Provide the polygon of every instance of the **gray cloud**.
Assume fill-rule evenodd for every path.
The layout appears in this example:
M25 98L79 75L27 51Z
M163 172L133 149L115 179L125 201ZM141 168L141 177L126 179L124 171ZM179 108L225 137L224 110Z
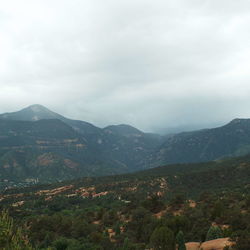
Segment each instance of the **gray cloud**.
M76 0L26 0L20 1L10 0L0 5L0 112L13 111L34 103L40 103L66 116L92 122L99 126L111 124L128 123L147 131L156 131L163 128L192 126L197 127L204 127L216 124L222 124L236 117L249 117L250 93L249 77L250 53L249 45L250 35L250 4L248 0L228 1L173 0L169 1L159 0L106 0L88 0L84 1Z

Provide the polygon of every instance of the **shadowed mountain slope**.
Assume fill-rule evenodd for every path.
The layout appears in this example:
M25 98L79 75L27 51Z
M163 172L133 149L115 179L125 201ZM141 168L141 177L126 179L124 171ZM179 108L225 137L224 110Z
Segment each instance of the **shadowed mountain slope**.
M155 134L145 133L129 125L112 125L102 129L84 121L68 119L40 105L33 105L20 111L12 113L6 113L0 116L0 173L1 179L16 179L39 178L39 180L59 180L84 176L106 175L136 171L162 165L178 163L207 162L227 157L244 155L250 152L250 119L236 119L224 126L216 128L178 134L166 137ZM40 162L41 157L43 162L49 162L51 167L42 168Z
M130 126L126 126L130 130L122 128L122 133L113 132L109 130L99 128L87 122L68 119L40 105L33 105L29 107L17 112L0 115L0 173L2 178L12 179L29 178L37 178L45 180L62 179L72 178L81 176L114 174L133 171L144 168L144 158L152 153L156 145L160 146L160 141L159 137L144 133ZM43 171L44 174L38 173L35 169L33 161L42 155L43 158L47 156L51 159L47 162L58 161L57 167L51 163L51 171ZM61 174L59 165L64 166L61 162L69 162L69 160L75 163L71 165L77 166L78 172L69 167L67 170L72 173L67 175ZM112 126L112 129L121 131L119 126ZM10 162L6 165L5 162L10 160L12 156L14 161ZM13 167L18 162L19 170ZM13 166L9 168L9 172L5 168L7 165ZM19 153L20 148L25 152ZM26 160L24 161L17 160L21 158ZM28 165L29 171L25 171ZM4 160L1 162L2 156ZM137 131L132 133L130 131ZM43 155L45 153L50 155Z
M207 129L198 131L182 133L170 137L157 149L152 157L151 164L155 166L163 164L192 162L204 162L232 156L238 156L246 154L250 152L250 119L235 119L224 126L212 129Z

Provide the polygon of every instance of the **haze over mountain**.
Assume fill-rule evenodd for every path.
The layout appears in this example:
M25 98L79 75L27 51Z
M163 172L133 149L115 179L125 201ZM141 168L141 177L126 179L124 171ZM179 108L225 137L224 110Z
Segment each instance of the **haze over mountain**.
M41 105L37 104L35 104L16 112L6 113L0 115L0 119L16 120L35 121L43 119L63 119L63 116L51 111L45 107Z
M184 129L193 130L224 124L236 117L250 117L249 109L250 103L249 67L250 63L249 48L249 19L250 1L242 0L238 3L232 0L211 1L161 0L139 0L115 1L87 0L83 1L53 0L24 1L10 0L2 3L0 7L1 18L0 69L0 113L15 110L32 103L41 103L60 114L72 118L91 122L99 127L105 127L111 124L129 124L147 132L180 132Z
M218 159L226 157L232 157L246 154L250 152L250 119L234 119L229 123L221 127L211 129L207 129L190 132L186 132L171 136L159 147L156 153L153 157L152 164L155 166L162 164L171 163L200 162L204 162Z
M167 164L178 163L204 162L229 157L243 155L250 152L250 119L236 119L221 127L182 133L166 136L162 136L155 134L145 133L129 125L111 125L102 129L88 122L68 119L40 105L32 105L17 112L0 114L0 179L24 181L26 179L38 179L43 182L47 181L60 180L84 176L106 175L136 171Z

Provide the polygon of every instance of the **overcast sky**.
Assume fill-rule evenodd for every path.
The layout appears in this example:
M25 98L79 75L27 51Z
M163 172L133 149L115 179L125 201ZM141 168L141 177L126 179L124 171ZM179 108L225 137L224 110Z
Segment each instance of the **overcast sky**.
M201 127L222 124L236 117L250 117L250 0L224 0L216 1L208 0L55 0L7 0L0 3L0 113L18 110L33 103L39 103L67 117L81 119L102 127L111 124L127 123L146 131L158 131L163 128L181 127L186 126Z

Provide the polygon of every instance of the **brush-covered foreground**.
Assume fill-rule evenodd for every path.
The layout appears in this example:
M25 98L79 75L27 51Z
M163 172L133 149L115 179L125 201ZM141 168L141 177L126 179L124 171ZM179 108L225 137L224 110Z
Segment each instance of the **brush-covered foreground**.
M96 249L159 249L174 250L177 245L179 249L185 249L184 242L202 242L219 238L230 238L231 246L224 249L250 250L250 156L216 162L197 164L188 164L167 166L136 173L136 174L94 178L87 178L51 185L37 186L21 189L12 189L4 191L0 197L2 209L8 209L10 215L14 220L13 233L19 226L19 240L27 243L26 248L67 250ZM0 233L0 239L5 237ZM0 232L4 227L0 226Z

